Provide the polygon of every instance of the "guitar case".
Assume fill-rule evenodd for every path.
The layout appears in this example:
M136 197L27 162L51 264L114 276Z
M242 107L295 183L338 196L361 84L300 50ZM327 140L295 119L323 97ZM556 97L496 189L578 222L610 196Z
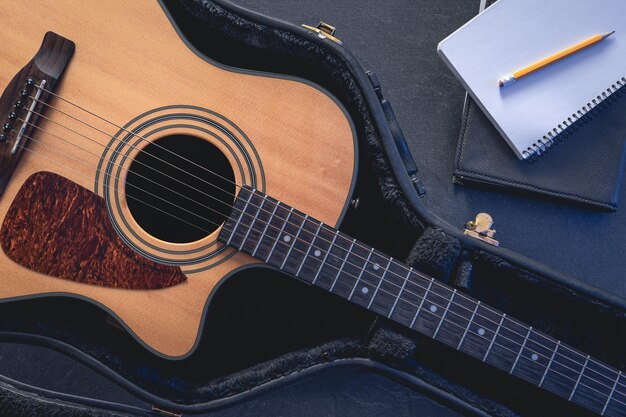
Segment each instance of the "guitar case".
M516 417L563 416L580 417L592 414L559 398L325 292L268 269L247 269L226 280L219 288L209 307L197 352L184 359L173 362L150 353L103 310L78 299L44 298L0 305L0 414L4 416L333 416L416 415L434 417L471 416ZM375 73L365 71L352 54L329 34L330 27L304 28L252 12L224 0L163 0L162 4L188 45L220 64L252 70L286 74L310 80L331 92L348 109L357 131L359 156L358 179L352 204L341 224L341 230L454 286L471 295L618 368L626 369L626 306L623 299L551 269L534 260L463 233L462 227L450 225L425 206L422 197L432 186L419 175L420 152L413 157Z

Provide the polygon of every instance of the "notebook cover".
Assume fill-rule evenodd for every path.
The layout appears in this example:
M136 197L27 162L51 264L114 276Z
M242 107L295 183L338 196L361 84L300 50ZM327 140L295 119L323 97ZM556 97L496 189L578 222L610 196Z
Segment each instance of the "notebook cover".
M541 197L573 202L608 211L616 211L622 182L626 137L626 94L621 94L612 98L612 103L606 104L606 109L581 126L554 151L546 153L541 159L532 164L517 158L495 128L470 97L464 112L462 127L454 165L453 178L456 183L490 186L511 191L519 191Z
M519 158L528 157L545 151L552 143L551 138L566 130L599 102L626 83L624 68L626 52L626 21L620 11L624 11L626 6L623 0L601 0L590 2L572 2L568 0L500 0L442 41L438 47L439 54L514 150ZM503 76L599 33L606 33L616 30L616 34L597 44L580 51L502 88L498 88L498 80Z

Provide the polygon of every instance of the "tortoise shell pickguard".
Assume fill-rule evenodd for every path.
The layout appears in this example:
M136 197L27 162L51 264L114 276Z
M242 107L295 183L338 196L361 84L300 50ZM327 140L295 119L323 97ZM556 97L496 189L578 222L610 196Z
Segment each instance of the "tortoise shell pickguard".
M156 263L141 256L124 244L109 221L104 200L90 191L61 176L47 172L40 172L31 176L23 185L9 209L0 231L0 245L11 260L29 269L56 277L99 286L132 289L155 289L169 287L185 281L186 277L179 268Z

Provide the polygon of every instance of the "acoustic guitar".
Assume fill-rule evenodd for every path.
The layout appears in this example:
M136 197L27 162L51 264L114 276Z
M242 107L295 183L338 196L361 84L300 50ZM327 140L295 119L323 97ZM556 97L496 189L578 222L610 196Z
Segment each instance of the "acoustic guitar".
M173 359L185 357L194 350L207 306L218 283L244 268L270 266L309 284L317 286L599 414L611 417L626 417L626 378L620 371L466 295L337 230L354 185L357 151L351 122L342 106L321 88L297 79L225 68L205 59L179 36L167 13L156 0L139 2L56 0L43 4L30 0L0 3L0 85L5 88L0 99L0 242L1 300L7 301L46 296L78 297L104 308L153 353Z

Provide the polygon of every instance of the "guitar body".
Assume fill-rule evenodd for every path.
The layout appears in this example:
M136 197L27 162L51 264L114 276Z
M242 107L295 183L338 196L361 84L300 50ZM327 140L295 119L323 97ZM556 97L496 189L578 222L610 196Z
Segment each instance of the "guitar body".
M136 2L59 0L43 3L27 0L0 4L0 86L5 87L38 50L46 33L51 31L75 43L75 52L54 91L47 108L19 161L0 199L2 235L0 300L6 301L45 296L81 297L106 309L149 349L165 357L180 358L190 354L195 347L209 300L220 282L241 268L262 264L215 241L220 228L207 229L204 237L190 242L170 242L144 229L124 194L124 182L135 157L150 143L166 137L190 136L210 143L228 160L236 184L252 185L332 226L341 219L354 184L356 154L354 133L345 111L324 91L303 81L228 69L203 59L184 42L157 0ZM103 264L90 276L79 275L98 252L101 247ZM150 276L159 273L180 278L163 285L151 285ZM43 244L39 236L53 230ZM170 221L165 213L156 223ZM30 238L19 233L30 229ZM201 191L214 193L209 185Z

